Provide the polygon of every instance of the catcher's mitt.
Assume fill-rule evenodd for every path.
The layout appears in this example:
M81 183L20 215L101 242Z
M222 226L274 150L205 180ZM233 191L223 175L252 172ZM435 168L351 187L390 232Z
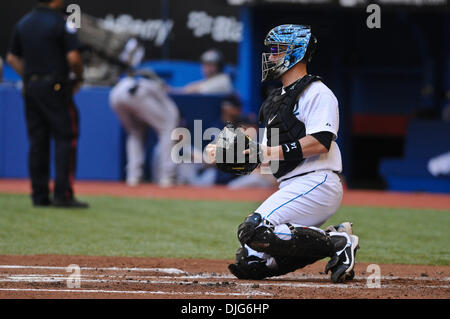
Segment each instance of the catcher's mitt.
M215 157L217 168L221 171L238 175L246 175L251 173L261 162L261 157L259 145L253 141L240 129L231 124L227 124L217 137L216 142L216 150ZM242 154L245 149L250 149L250 154Z

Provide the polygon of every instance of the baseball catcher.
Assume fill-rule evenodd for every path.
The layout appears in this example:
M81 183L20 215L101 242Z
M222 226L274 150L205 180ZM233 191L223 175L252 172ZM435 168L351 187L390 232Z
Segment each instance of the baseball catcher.
M262 80L281 80L283 86L273 90L262 104L259 114L259 121L265 128L261 145L251 140L242 132L229 125L219 135L215 143L207 146L206 151L211 161L217 163L217 168L238 174L247 174L260 165L268 167L279 183L279 190L268 198L238 226L237 237L242 246L237 250L235 263L228 266L232 274L241 279L259 279L286 274L325 258L330 258L325 269L326 274L331 272L331 280L335 283L351 280L354 276L355 254L359 247L359 237L353 234L352 223L346 222L321 230L320 226L336 213L341 204L343 189L339 174L342 170L341 154L336 142L339 124L338 101L332 91L323 83L321 78L307 73L307 66L311 61L317 42L309 26L288 24L278 26L269 31L264 41L269 51L262 54Z

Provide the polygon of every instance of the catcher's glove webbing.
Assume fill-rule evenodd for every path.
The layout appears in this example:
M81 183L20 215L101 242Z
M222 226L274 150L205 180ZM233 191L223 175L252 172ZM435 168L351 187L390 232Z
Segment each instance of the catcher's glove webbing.
M239 128L234 127L232 124L227 124L217 137L215 158L217 167L221 171L238 175L246 175L251 173L262 162L262 156L259 145L253 141ZM250 149L250 154L242 154L245 149Z

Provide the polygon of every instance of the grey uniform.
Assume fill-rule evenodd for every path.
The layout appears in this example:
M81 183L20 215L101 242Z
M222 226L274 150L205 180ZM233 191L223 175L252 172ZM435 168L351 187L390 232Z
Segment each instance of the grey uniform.
M175 171L175 165L171 158L171 153L173 142L171 139L171 134L178 124L179 118L179 113L178 108L165 92L158 82L148 79L127 77L121 80L113 89L110 94L110 102L111 106L118 116L128 135L126 148L127 154L127 167L126 172L128 185L134 185L143 177L143 168L145 157L145 140L147 127L152 127L158 135L159 143L159 161L157 164L160 172L159 181L160 185L166 185L174 177Z

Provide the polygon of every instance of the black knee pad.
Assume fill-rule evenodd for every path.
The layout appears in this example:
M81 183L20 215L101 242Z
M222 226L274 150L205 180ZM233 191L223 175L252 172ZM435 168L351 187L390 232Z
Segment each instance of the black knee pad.
M268 227L264 226L260 226L255 229L253 234L251 238L248 242L247 245L251 248L259 252L266 252L266 251L269 247L275 243L276 239L272 229Z
M254 213L247 216L247 217L244 222L239 225L238 228L237 235L238 239L243 246L251 239L254 234L256 227L261 223L262 219L261 215L258 213Z

